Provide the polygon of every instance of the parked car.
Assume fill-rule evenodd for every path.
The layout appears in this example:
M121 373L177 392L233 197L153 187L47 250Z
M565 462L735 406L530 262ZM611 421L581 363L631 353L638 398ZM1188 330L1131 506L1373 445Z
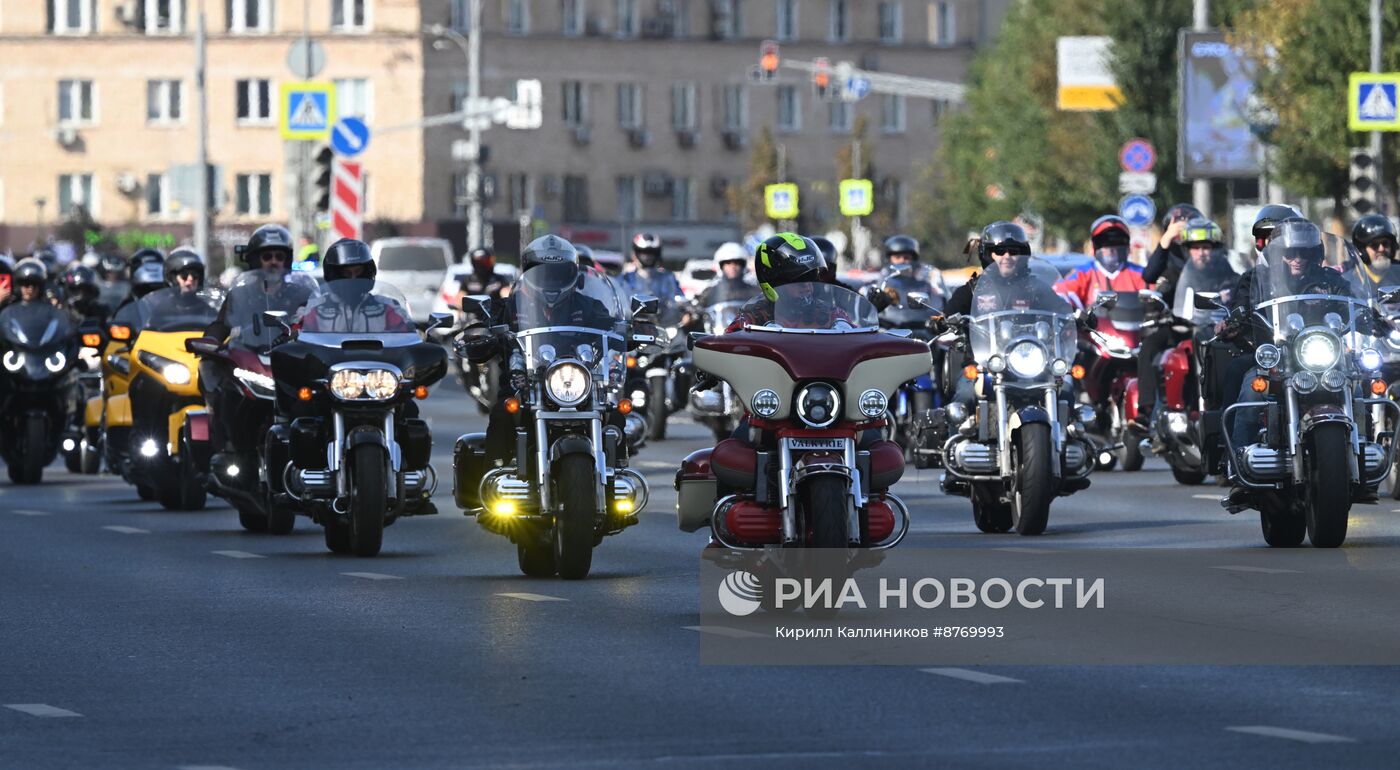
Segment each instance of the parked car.
M412 319L415 323L424 324L433 310L436 298L453 262L450 242L440 238L400 237L375 240L370 247L378 267L378 279L399 288L409 301Z

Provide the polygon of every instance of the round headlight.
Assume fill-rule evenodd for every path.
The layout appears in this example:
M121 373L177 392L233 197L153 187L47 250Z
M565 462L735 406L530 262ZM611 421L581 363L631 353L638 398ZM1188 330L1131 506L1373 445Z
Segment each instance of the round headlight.
M1365 348L1360 353L1358 359L1362 368L1369 371L1376 371L1383 365L1383 358L1380 352L1372 348Z
M1346 375L1338 369L1331 369L1322 375L1321 380L1322 386L1328 390L1333 391L1338 391L1345 387L1347 380Z
M777 414L781 406L781 399L775 391L770 389L763 389L754 394L751 403L751 408L756 415L767 418Z
M1052 373L1057 376L1062 376L1069 372L1070 366L1066 360L1062 359L1056 359L1052 362L1051 367Z
M1341 348L1339 342L1333 335L1323 332L1313 332L1300 337L1296 344L1297 357L1300 364L1307 369L1317 372L1321 372L1334 366L1339 360Z
M992 355L987 363L987 369L993 373L999 373L1005 371L1006 367L1006 361L1001 355Z
M191 380L191 374L189 368L183 364L177 363L170 363L161 368L161 377L171 384L176 385L187 385Z
M1278 347L1271 344L1266 343L1259 345L1256 349L1255 354L1256 364L1262 369L1274 369L1281 361L1281 353Z
M1007 354L1007 365L1011 372L1022 378L1034 378L1043 374L1049 362L1045 348L1029 341L1016 344Z
M1400 349L1400 330L1391 330L1386 337L1386 341L1389 346L1393 348Z
M1074 413L1079 422L1086 424L1097 423L1097 414L1092 406L1085 404L1079 404L1074 409Z
M363 395L365 387L365 376L363 372L352 370L342 370L335 372L331 379L330 388L333 395L341 399L358 399Z
M13 372L18 371L24 366L24 355L16 351L12 350L6 352L3 357L3 364L6 370Z
M66 357L62 351L56 351L45 359L45 366L51 373L57 373L63 370L67 362Z
M1315 390L1318 385L1318 379L1316 375L1311 372L1303 371L1295 374L1292 378L1292 383L1293 387L1298 393L1303 394L1309 393Z
M840 399L834 387L825 383L814 383L805 387L798 395L798 416L803 422L812 427L823 428L833 424L839 416Z
M576 363L564 362L551 369L546 378L546 388L550 399L562 406L572 406L578 404L588 395L591 381L588 370Z
M375 369L364 372L364 388L366 396L375 399L387 399L395 395L399 387L400 379L394 372L386 369Z
M872 419L880 417L886 410L888 405L887 397L881 390L875 389L863 391L859 400L859 407L862 414L867 417Z

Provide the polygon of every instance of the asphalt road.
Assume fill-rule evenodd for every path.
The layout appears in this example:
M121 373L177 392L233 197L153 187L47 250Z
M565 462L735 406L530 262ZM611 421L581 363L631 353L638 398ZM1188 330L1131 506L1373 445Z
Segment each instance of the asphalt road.
M345 768L515 766L928 766L1393 766L1400 751L1400 670L1388 667L997 667L924 669L892 666L718 667L699 663L697 568L704 535L678 532L670 480L681 456L706 442L702 428L678 419L670 440L647 448L636 464L651 481L653 496L640 525L602 543L588 581L533 580L518 575L513 546L456 513L446 481L438 493L439 516L402 521L386 532L384 554L372 560L330 555L307 519L286 538L244 533L231 509L216 499L203 513L171 513L139 500L118 478L69 476L56 464L38 489L0 485L0 768ZM1264 549L1254 515L1227 516L1215 501L1217 487L1177 487L1163 465L1151 460L1143 473L1098 475L1091 491L1055 503L1049 533L1038 539L976 534L966 502L939 494L935 472L910 472L898 488L916 515L908 546L1219 549L1221 556ZM446 384L426 404L435 432L435 463L445 477L454 436L484 423L454 384ZM1356 508L1346 549L1355 555L1400 546L1400 503Z

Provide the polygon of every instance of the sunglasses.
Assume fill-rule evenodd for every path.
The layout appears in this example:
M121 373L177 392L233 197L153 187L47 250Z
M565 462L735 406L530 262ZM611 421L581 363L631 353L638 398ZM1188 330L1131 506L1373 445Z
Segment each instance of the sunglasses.
M183 271L174 274L174 277L178 280L197 280L199 276L195 271Z
M995 246L991 248L991 253L998 256L1013 255L1021 255L1022 253L1019 248L1011 246Z
M288 261L288 256L280 252L265 252L259 255L262 262L274 261L283 262Z

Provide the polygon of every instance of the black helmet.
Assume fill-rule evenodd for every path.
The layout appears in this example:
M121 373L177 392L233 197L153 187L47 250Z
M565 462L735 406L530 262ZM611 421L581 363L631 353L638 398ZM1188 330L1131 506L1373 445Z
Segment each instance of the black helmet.
M1205 215L1197 208L1194 205L1182 202L1174 204L1167 209L1162 218L1162 228L1165 229L1174 221L1179 220L1189 220L1197 218L1205 218Z
M265 251L279 251L285 253L285 261L290 265L294 253L292 238L289 230L281 225L267 224L256 229L240 252L244 260L245 265L250 269L257 269L261 267L261 253Z
M141 266L147 264L160 264L164 262L166 256L160 250L152 248L144 248L135 252L129 259L129 266L134 275L135 271Z
M998 251L1027 255L1031 254L1029 239L1023 228L1009 221L999 220L988 225L983 229L978 246L978 256L984 268L992 263L992 255Z
M776 301L775 287L805 281L820 281L825 262L819 247L811 239L785 231L769 237L758 246L755 253L755 273L760 288L770 301Z
M164 267L162 262L149 261L140 265L133 270L131 280L131 291L134 296L140 297L165 286L165 280Z
M574 246L576 251L578 264L583 267L596 267L596 260L590 247L586 245L578 244Z
M1354 224L1351 237L1351 242L1364 260L1369 264L1371 259L1366 250L1368 246L1372 246L1381 243L1388 243L1391 260L1395 258L1397 249L1397 238L1396 229L1388 217L1378 214L1371 214L1359 218Z
M37 259L42 262L49 274L56 277L59 263L55 252L49 248L45 247L36 250L30 257Z
M531 268L524 271L520 279L522 293L537 299L550 307L556 307L569 297L582 280L580 266L574 261L555 261L537 263Z
M522 252L520 259L520 265L522 272L540 264L566 262L574 264L578 264L578 256L576 248L566 239L551 234L540 237L529 243Z
M820 271L822 281L828 283L835 283L837 262L836 251L834 243L825 237L817 236L808 237L817 247L823 258L823 266Z
M121 276L128 268L127 262L117 255L111 254L105 254L101 257L100 268L105 277Z
M19 261L13 270L13 284L17 287L23 285L34 285L42 287L48 280L48 269L40 258L32 256Z
M662 239L655 233L641 232L634 235L632 242L632 254L639 264L646 268L654 267L660 262L662 254Z
M479 246L470 250L468 256L470 262L475 273L479 275L483 275L491 273L494 269L496 263L496 259L492 249L484 246Z
M1114 215L1106 215L1098 218L1091 224L1090 233L1092 246L1095 251L1101 248L1111 246L1126 246L1131 244L1131 237L1128 225L1121 217Z
M1302 218L1301 212L1292 206L1281 204L1270 204L1263 207L1258 213L1252 226L1252 233L1258 250L1262 251L1267 244L1275 227L1278 223L1291 218Z
M327 281L334 281L344 278L346 269L355 266L364 266L364 271L358 278L364 280L373 280L377 273L377 268L368 245L361 241L353 239L341 239L332 244L327 250L322 259L324 276Z
M887 238L883 244L883 257L887 263L894 253L906 253L911 255L912 262L920 259L918 241L911 236L899 234Z
M205 266L204 261L199 254L189 248L181 247L171 252L164 262L165 275L168 285L178 287L177 277L182 273L194 271L197 276L198 286L202 288L205 280Z
M89 267L82 265L75 265L65 272L63 279L63 285L70 300L79 301L89 301L97 297L100 291L96 272Z

